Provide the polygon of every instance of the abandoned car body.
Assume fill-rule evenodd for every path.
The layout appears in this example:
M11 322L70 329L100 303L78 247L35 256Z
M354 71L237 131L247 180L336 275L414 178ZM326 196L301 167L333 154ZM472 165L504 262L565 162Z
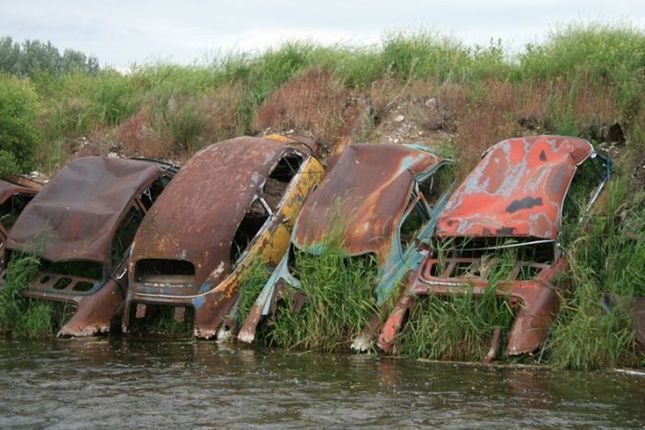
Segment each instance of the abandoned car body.
M75 312L59 331L58 335L86 336L109 331L114 319L122 308L127 286L127 262L134 233L146 213L176 171L176 167L151 161L100 157L83 157L70 162L45 186L23 211L9 234L7 248L10 253L28 252L41 257L41 270L30 284L20 291L23 296L69 304Z
M151 307L174 307L175 320L184 321L186 309L194 312L194 336L207 338L228 333L234 323L232 317L245 271L258 259L275 266L287 248L291 229L298 213L309 192L322 179L323 168L315 157L315 143L307 139L272 135L263 138L243 137L216 143L199 152L189 160L143 222L136 236L130 263L130 284L122 324L124 333L128 330L133 318L144 318Z
M324 180L320 187L313 192L306 202L294 228L291 240L291 249L318 255L323 252L329 236L334 234L334 227L342 226L340 250L349 257L372 255L376 258L378 267L376 291L377 303L382 304L409 267L413 267L421 261L421 256L416 250L411 229L407 228L411 223L418 232L415 238L422 239L431 228L436 208L430 205L435 172L448 162L433 154L426 148L414 145L374 144L353 144L347 146L337 163ZM295 258L294 253L287 253L271 276L250 311L238 335L241 341L250 342L254 339L257 327L262 318L275 311L276 302L282 290L288 286L297 291L301 283L290 270ZM364 335L370 338L377 332L372 328L366 328ZM380 325L380 319L369 325Z
M587 160L597 168L593 173L597 180L588 183L593 188L583 211L588 210L599 194L609 177L610 163L605 156L596 153L590 143L582 139L558 136L532 136L505 140L489 148L480 162L448 200L438 219L433 242L417 272L409 277L408 285L383 327L378 345L387 352L393 348L396 336L418 296L436 294L445 296L472 292L476 296L483 295L487 288L496 288L495 294L500 298L508 300L512 309L516 309L515 319L508 335L506 355L516 355L533 352L543 344L558 307L558 286L567 270L567 261L561 252L559 243L565 200L570 193L570 187L580 164ZM491 274L501 262L499 250L513 250L516 254L509 275L498 281L491 281ZM438 244L442 241L447 244L446 256L438 252ZM493 345L488 360L495 359L499 345Z
M4 268L5 260L5 244L10 230L17 218L30 200L36 195L40 187L36 183L35 186L30 186L18 184L7 180L0 180L0 272Z

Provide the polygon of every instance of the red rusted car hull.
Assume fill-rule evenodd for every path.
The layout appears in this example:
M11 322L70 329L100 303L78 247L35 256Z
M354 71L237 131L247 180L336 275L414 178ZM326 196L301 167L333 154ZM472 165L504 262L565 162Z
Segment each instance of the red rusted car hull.
M567 269L566 258L561 255L556 242L560 235L563 205L578 165L596 155L590 143L582 139L559 136L529 136L505 140L490 148L479 163L450 198L439 216L434 236L435 241L445 240L453 245L448 258L443 258L441 267L434 249L427 254L419 270L408 278L408 285L385 324L378 341L379 346L386 351L391 351L407 314L419 296L434 294L444 296L469 293L480 297L488 288L495 288L496 295L507 300L517 311L508 339L506 355L530 354L543 344L558 309L558 285ZM507 279L491 284L487 278L486 268L476 275L477 267L484 267L483 260L492 257L501 248L529 249L536 250L549 252L538 261L524 259L517 262ZM609 161L602 157L605 162L605 171L595 192L595 199L608 178ZM466 267L469 277L455 268ZM497 354L492 350L489 359ZM529 269L524 276L523 267ZM499 332L494 338L499 341Z

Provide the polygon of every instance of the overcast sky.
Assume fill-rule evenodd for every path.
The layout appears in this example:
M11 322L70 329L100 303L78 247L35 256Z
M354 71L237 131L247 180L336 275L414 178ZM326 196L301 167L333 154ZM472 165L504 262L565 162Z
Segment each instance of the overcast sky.
M96 55L101 63L122 68L136 62L168 61L186 63L201 62L232 50L252 51L278 45L283 41L297 39L333 43L369 44L378 43L387 31L403 31L429 30L457 38L469 44L486 44L492 38L501 38L507 47L518 48L527 42L540 41L559 24L599 21L607 23L626 22L645 30L645 0L627 0L502 0L494 1L462 0L428 1L406 0L330 0L308 1L282 0L175 1L161 0L41 0L0 0L0 36L8 35L17 40L30 39L48 40L61 49L70 48Z

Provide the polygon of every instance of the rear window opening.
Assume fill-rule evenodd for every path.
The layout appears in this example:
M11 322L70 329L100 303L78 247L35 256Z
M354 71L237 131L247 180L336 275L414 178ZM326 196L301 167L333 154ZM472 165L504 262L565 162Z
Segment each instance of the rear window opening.
M452 163L448 163L443 165L436 170L434 174L423 180L418 182L419 191L423 194L426 200L431 207L434 206L437 201L454 180L455 174L455 165Z
M8 231L14 225L19 215L25 207L34 196L33 195L15 194L5 201L0 207L0 222Z
M150 208L170 181L170 177L163 176L154 181L152 185L146 191L141 194L140 198L141 202L147 211Z
M289 153L281 158L269 175L265 183L263 191L263 196L272 209L277 209L282 198L290 182L297 174L303 161L303 157L297 153Z
M195 276L195 268L193 264L187 261L183 260L151 259L145 259L137 261L134 275L136 281L144 283L193 285Z
M502 257L506 253L511 253L516 260L537 263L553 263L555 256L555 245L553 241L543 241L533 238L517 238L499 237L477 238L462 238L461 237L451 239L441 244L438 248L442 249L443 257L448 258L483 258Z
M133 206L122 220L117 229L112 242L112 265L113 267L119 264L125 256L132 242L140 224L142 221L145 214L135 206Z
M170 181L170 177L162 176L154 181L151 186L138 196L138 203L133 205L120 223L116 231L112 244L112 267L116 266L122 261L131 245L139 226L147 212Z
M428 219L424 216L423 212L416 206L408 215L402 223L400 231L400 237L401 247L403 251L413 242L419 229L425 224Z
M269 178L286 183L290 182L297 173L303 161L302 155L292 152L282 157L269 175Z
M269 218L269 214L262 204L257 198L249 208L237 230L231 247L230 261L235 264L238 260L247 249L255 237Z
M565 199L562 210L562 221L563 225L568 225L577 223L582 215L586 213L589 205L592 203L592 197L596 197L600 186L607 177L608 162L606 158L599 153L595 158L590 159L579 165L573 178ZM564 236L565 241L575 239L571 238Z
M409 202L408 207L413 204L415 205L406 216L401 225L399 234L400 238L401 249L405 251L409 245L413 244L415 238L419 230L429 219L428 209L422 199L420 199L415 202L415 195L412 195Z

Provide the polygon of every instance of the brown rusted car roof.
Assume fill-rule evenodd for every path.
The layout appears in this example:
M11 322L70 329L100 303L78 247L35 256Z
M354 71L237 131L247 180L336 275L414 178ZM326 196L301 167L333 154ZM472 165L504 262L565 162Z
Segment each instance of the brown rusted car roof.
M159 176L163 172L162 168L152 162L99 157L85 157L71 161L48 183L26 207L12 229L8 239L8 249L31 251L48 260L56 262L63 261L86 260L104 263L109 263L113 236L124 213L132 199Z
M393 236L409 201L415 178L441 163L442 159L431 153L412 146L388 144L353 144L346 147L338 162L316 190L307 199L295 226L292 241L298 248L316 253L320 251L324 239L332 231L333 227L342 224L344 241L343 250L349 255L359 255L374 252L382 263L390 250Z
M9 182L0 179L0 204L4 203L8 198L15 194L36 194L37 190L19 185Z
M214 270L218 269L219 279L231 272L230 252L236 231L247 211L273 168L284 153L296 143L290 140L282 141L252 137L240 137L211 145L197 153L185 164L148 213L135 236L131 264L143 259L185 260L195 265L195 285L201 285ZM301 153L308 154L309 150L305 144L298 144L297 148Z
M436 234L443 237L456 236L486 237L490 236L507 237L530 237L544 239L556 239L560 229L562 205L577 166L588 158L593 152L591 144L584 139L556 136L530 136L505 140L491 147L481 161L450 198L439 217Z

